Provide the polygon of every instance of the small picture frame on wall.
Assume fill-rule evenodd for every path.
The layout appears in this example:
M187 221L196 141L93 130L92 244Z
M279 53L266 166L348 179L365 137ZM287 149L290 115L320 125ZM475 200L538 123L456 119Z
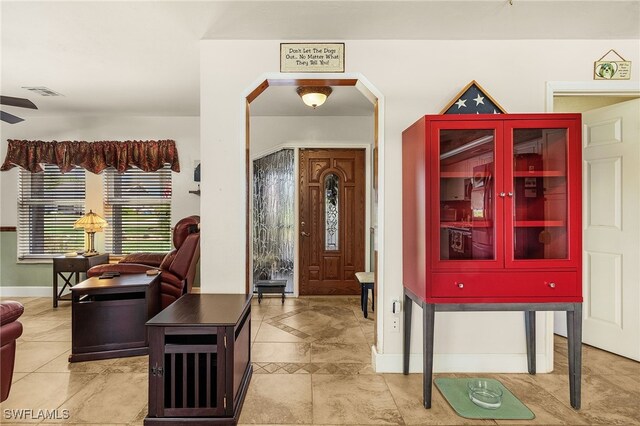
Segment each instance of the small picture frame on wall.
M303 72L329 73L334 72L342 73L345 72L345 43L335 43L331 42L319 43L316 42L312 43L280 43L280 73Z
M598 60L594 62L594 80L629 80L631 76L631 61L627 61L613 49L611 49Z

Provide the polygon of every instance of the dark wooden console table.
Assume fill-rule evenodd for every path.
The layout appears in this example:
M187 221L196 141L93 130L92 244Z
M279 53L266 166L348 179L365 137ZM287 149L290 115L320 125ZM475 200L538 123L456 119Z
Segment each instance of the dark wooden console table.
M144 425L169 424L237 424L244 399L252 373L250 350L251 322L251 295L237 294L186 294L147 322L150 348L149 357L149 390L148 415L144 421Z
M80 273L86 273L87 270L96 265L105 264L109 262L109 254L105 253L87 257L80 255L72 257L60 256L53 258L53 307L56 308L59 300L64 300L71 301L71 295L63 296L65 289L73 287L71 280L75 275L75 284L79 284L79 277ZM58 290L58 278L63 278L64 284L60 290Z
M72 351L68 362L73 362L148 354L148 346L145 322L160 311L160 275L150 276L143 274L128 274L108 279L90 278L71 288L72 296Z
M433 364L434 327L435 312L452 311L523 311L525 315L526 341L528 370L529 374L536 374L535 311L566 311L567 316L570 401L572 407L579 410L581 403L581 378L582 356L581 348L582 334L582 303L463 303L459 304L443 303L439 304L427 303L406 288L404 294L403 374L409 374L412 302L422 307L423 313L423 404L425 408L431 408Z

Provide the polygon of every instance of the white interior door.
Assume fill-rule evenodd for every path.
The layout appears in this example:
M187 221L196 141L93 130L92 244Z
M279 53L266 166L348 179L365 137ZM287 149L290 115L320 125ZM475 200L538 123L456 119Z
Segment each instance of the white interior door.
M584 206L584 305L583 342L640 361L640 129L640 98L583 113L583 156L584 172L583 176Z

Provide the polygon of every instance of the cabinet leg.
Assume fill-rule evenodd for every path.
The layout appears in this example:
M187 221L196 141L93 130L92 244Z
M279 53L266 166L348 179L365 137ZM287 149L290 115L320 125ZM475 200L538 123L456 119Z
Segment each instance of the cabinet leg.
M567 311L568 352L570 399L571 406L576 409L580 409L581 403L581 378L582 356L582 303L575 303L572 311Z
M423 404L425 408L431 408L432 381L433 369L433 355L434 333L435 304L423 303L423 386Z
M525 320L526 340L527 358L528 370L529 374L536 374L536 325L535 311L525 311Z
M412 310L413 302L409 296L405 292L404 299L404 309L403 350L403 374L407 375L409 372L410 344L411 336L411 326Z

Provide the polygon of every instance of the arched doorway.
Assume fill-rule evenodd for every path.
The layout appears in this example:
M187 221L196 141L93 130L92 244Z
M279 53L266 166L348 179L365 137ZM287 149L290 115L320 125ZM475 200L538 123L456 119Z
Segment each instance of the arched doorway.
M382 154L381 125L380 121L382 97L377 90L361 75L357 74L294 76L299 78L277 74L265 76L247 89L245 101L246 105L244 125L246 138L245 142L246 156L246 209L247 213L246 230L246 292L253 291L252 245L252 167L255 153L252 149L252 115L252 104L256 105L256 100L265 94L271 88L287 88L290 92L295 93L295 88L303 86L330 86L334 88L334 92L340 88L350 88L358 92L369 102L373 112L372 117L371 142L370 147L358 146L349 146L349 148L359 148L366 149L367 173L367 187L365 242L367 255L365 265L365 270L374 271L381 277L381 261L384 255L381 242L382 238L381 226L383 213L378 207L382 202L383 192L381 183L382 169L379 158ZM295 235L299 237L301 231L299 219L295 221ZM382 284L380 279L376 279L376 291L379 292ZM299 291L299 286L296 278L295 296ZM345 148L345 146L337 145L331 148ZM298 241L296 241L296 254L298 251ZM303 148L312 148L310 144Z

